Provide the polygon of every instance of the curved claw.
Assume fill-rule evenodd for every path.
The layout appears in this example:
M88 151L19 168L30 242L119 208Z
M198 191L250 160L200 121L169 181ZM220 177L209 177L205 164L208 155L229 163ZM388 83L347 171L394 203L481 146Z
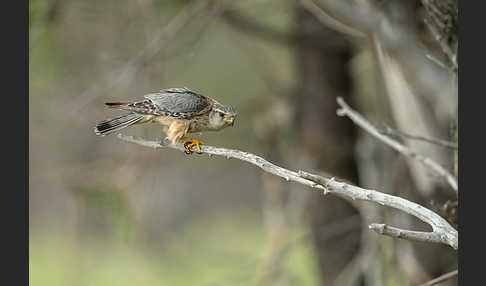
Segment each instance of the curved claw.
M183 145L185 149L184 153L189 155L193 153L193 152L188 146L190 142L186 141Z
M191 139L186 137L182 139L184 139L186 140L184 143L184 148L187 150L183 151L188 155L193 153L192 148L192 147L196 146L198 151L197 152L198 154L202 154L201 150L200 145L204 145L204 142L195 139Z
M183 152L188 155L189 155L193 153L194 152L189 149L187 147L186 150Z

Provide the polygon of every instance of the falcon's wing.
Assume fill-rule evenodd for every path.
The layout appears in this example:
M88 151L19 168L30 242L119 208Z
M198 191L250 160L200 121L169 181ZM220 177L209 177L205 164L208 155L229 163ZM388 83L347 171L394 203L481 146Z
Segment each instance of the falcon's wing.
M210 110L213 100L209 98L194 92L186 88L170 88L157 93L148 94L143 97L147 98L153 104L163 113L165 113L169 116L181 118L188 118L208 112Z

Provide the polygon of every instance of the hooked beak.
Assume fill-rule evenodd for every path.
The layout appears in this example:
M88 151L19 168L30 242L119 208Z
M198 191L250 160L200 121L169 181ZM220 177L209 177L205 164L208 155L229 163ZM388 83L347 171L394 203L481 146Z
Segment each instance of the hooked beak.
M229 116L231 117L227 117L225 120L230 126L234 126L235 117L233 116Z

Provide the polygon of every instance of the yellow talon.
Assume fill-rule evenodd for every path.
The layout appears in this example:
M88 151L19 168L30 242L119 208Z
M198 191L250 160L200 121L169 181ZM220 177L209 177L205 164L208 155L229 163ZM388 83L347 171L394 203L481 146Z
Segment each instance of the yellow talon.
M205 143L199 140L195 139L188 138L186 137L181 138L185 140L184 145L185 149L186 149L185 153L187 154L191 154L194 152L191 150L193 146L196 146L198 151L198 154L201 154L201 150L200 145L204 145Z

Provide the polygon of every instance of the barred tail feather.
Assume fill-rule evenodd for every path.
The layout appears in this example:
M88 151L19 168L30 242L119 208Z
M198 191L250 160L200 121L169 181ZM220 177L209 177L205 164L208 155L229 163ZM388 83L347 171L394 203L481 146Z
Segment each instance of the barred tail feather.
M143 115L132 113L124 115L111 119L105 120L97 124L94 130L95 134L98 135L104 136L112 133L129 126L136 123L145 117Z
M132 102L107 102L104 104L110 108L118 108L122 106L125 106L131 103Z

